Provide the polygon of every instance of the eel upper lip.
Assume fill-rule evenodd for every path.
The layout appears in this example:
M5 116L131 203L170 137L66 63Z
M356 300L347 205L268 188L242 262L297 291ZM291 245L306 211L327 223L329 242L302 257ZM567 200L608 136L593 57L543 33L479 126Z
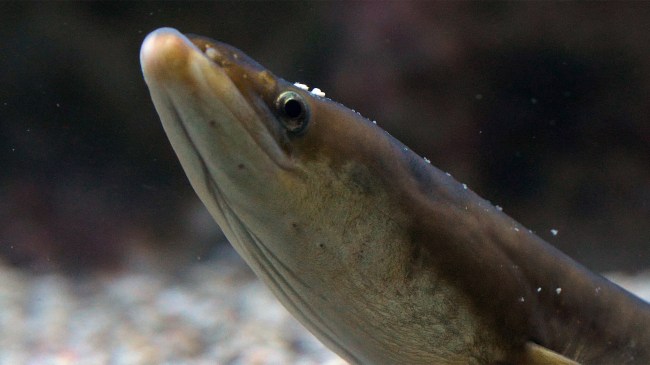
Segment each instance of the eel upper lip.
M149 34L142 43L140 54L140 59L144 75L148 82L153 80L160 81L173 77L179 74L171 71L185 66L192 52L197 52L203 55L202 51L180 32L172 28L161 28Z

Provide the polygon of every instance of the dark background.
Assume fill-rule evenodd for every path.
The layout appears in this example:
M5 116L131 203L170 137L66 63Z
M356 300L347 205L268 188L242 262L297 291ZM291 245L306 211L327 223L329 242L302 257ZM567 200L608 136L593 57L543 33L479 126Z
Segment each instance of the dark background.
M138 54L145 34L163 25L211 37L237 46L279 76L323 89L332 98L374 120L403 142L555 245L595 270L637 270L650 268L650 34L650 5L645 3L587 3L345 2L95 3L2 3L0 10L0 259L29 269L84 271L119 267L122 262L149 256L171 267L209 256L224 240L193 193L164 134L141 75Z

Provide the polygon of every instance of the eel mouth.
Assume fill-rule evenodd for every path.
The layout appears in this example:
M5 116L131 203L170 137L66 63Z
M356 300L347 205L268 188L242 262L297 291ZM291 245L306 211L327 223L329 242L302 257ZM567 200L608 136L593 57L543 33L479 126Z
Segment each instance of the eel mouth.
M162 124L183 123L198 152L210 162L214 159L206 156L218 154L224 157L245 151L244 158L261 170L268 170L270 165L283 169L290 169L296 166L280 145L275 117L260 93L268 94L275 90L277 82L275 77L241 51L216 41L208 41L202 38L191 39L172 28L161 28L149 34L141 46L140 59L144 76L159 114L166 104L173 103L178 120L166 122L161 114ZM157 97L166 101L156 103ZM265 156L256 152L261 151Z

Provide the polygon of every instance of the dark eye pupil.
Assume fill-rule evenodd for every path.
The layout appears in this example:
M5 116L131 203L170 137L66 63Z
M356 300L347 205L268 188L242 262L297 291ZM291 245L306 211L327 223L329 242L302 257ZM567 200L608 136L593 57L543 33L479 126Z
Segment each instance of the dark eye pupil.
M297 118L301 116L302 114L302 106L300 102L294 99L291 99L286 101L283 107L284 113L288 118Z
M288 132L295 136L299 135L305 131L305 129L309 123L310 115L309 105L305 101L301 95L293 91L285 91L278 96L275 102L275 107L278 114L278 120Z

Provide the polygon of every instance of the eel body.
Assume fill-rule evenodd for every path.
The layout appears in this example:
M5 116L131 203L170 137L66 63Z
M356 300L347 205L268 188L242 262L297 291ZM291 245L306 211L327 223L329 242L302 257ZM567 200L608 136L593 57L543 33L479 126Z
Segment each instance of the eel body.
M142 45L140 56L144 77L165 130L193 188L240 255L297 319L323 342L351 364L650 364L650 305L570 259L454 179L428 163L369 120L313 90L282 80L234 47L202 37L183 35L174 29L162 28L149 34Z

